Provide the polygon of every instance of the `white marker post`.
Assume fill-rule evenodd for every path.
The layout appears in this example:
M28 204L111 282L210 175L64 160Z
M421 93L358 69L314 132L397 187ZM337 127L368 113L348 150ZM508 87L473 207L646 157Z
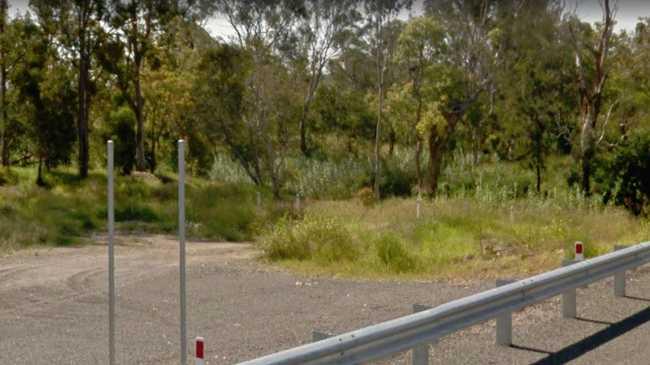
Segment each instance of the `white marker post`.
M576 261L580 261L584 260L584 246L582 242L581 241L577 241L576 243L575 241L575 259Z
M180 329L181 361L181 365L187 365L187 347L186 324L186 275L185 240L185 182L184 139L178 140L178 220L179 250L180 261L179 265L180 275Z
M115 365L115 292L114 271L114 186L114 155L113 140L107 141L107 184L108 188L107 195L108 227L108 276L109 298L109 365Z
M204 341L203 337L197 337L195 341L195 365L205 365L204 348Z

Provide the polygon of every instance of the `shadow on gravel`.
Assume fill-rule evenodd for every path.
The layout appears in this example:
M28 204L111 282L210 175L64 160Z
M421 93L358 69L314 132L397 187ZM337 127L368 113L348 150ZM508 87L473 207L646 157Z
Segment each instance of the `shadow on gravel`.
M610 324L605 328L581 340L554 353L549 353L548 356L531 364L533 365L540 365L563 364L576 359L581 356L641 325L650 322L650 307L637 313L618 322ZM535 352L548 353L547 351L516 346L512 347ZM604 322L591 320L580 319L600 324Z
M626 295L625 298L634 300L641 301L650 302L650 299L649 299L638 297Z

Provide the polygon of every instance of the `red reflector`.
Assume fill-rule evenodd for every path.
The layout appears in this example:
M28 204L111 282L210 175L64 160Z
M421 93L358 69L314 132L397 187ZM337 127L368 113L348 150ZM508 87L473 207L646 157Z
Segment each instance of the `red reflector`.
M200 359L204 359L204 340L201 338L197 338L196 343L196 357Z
M575 250L576 254L582 254L583 252L583 245L581 244L576 244L575 246Z

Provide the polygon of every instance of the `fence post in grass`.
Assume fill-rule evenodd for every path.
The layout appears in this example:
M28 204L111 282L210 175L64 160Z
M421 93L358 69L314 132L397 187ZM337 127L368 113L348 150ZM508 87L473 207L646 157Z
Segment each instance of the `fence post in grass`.
M421 202L422 200L420 192L418 192L418 195L416 201L416 219L420 219L421 213Z
M412 362L411 360L412 365L429 365L429 356L430 344L426 343L417 346L412 349ZM417 304L413 304L413 313L421 312L432 308L433 307Z
M568 289L568 290L562 294L562 314L563 318L577 318L577 292L576 288ZM577 262L573 260L566 260L562 262L562 266L569 266Z
M185 142L181 138L178 142L178 224L179 246L180 295L180 335L181 365L187 365L186 308L186 279L185 234L185 171L184 150Z
M496 344L502 346L508 346L512 345L512 312L508 311L508 312L502 314L496 318ZM501 279L496 281L496 286L498 287L510 284L514 282L514 280L508 279Z
M115 294L114 271L114 172L114 149L113 140L108 140L107 145L107 194L108 236L107 240L108 250L108 272L109 318L109 334L108 338L109 346L109 365L115 365Z
M300 194L301 193L297 192L295 197L294 208L296 212L296 214L299 214L301 210L301 203Z
M619 272L615 273L614 280L614 293L616 297L624 297L626 294L626 283L625 278L626 274L624 270ZM618 250L623 249L626 247L621 245L616 245L613 250Z

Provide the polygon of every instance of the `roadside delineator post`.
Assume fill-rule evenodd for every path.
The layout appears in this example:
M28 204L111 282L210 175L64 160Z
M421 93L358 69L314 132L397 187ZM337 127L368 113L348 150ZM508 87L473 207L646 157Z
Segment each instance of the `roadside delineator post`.
M626 282L625 280L626 274L625 270L615 273L614 278L614 293L616 297L624 297L626 294ZM626 246L616 245L614 248L615 251L620 250L626 248Z
M509 311L502 314L496 318L496 344L502 346L508 346L512 345L512 313L513 312ZM514 282L514 280L508 279L501 279L496 281L496 286L498 287L510 284Z
M420 219L421 213L421 206L422 198L420 192L418 192L418 195L416 201L416 219Z
M205 365L204 348L204 338L202 337L196 337L195 342L195 365Z
M108 248L108 274L109 318L109 365L115 365L115 291L114 268L114 172L114 146L112 140L107 140L107 190L108 240L107 244Z
M584 260L584 245L581 241L577 241L574 246L575 248L575 259L576 261L580 261Z
M430 343L426 343L417 346L412 349L412 354L411 365L429 365ZM413 304L413 313L416 313L428 310L432 308L431 306L422 305L418 304Z

